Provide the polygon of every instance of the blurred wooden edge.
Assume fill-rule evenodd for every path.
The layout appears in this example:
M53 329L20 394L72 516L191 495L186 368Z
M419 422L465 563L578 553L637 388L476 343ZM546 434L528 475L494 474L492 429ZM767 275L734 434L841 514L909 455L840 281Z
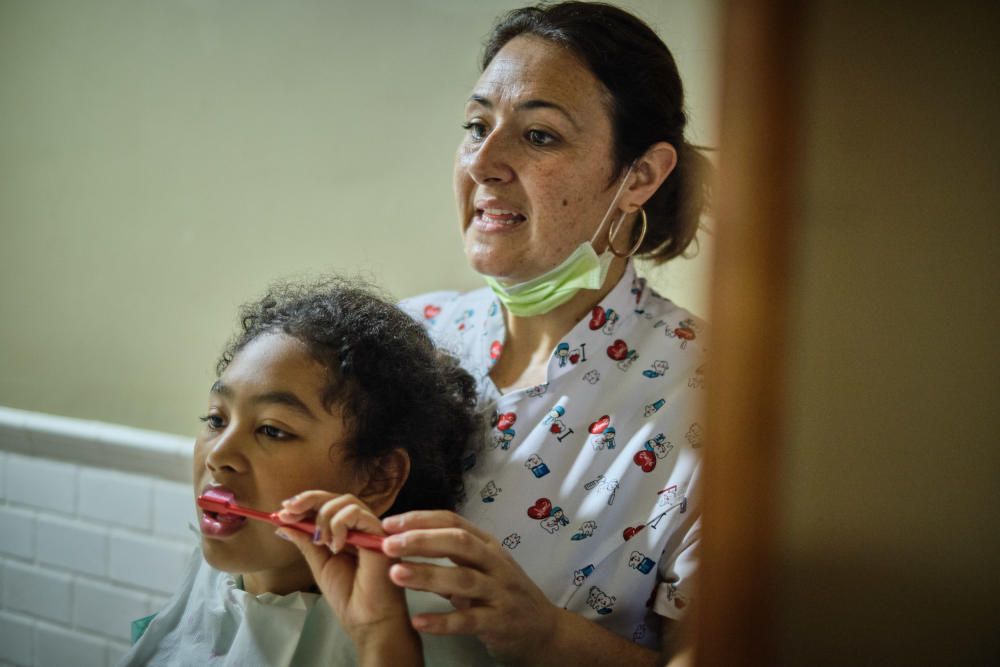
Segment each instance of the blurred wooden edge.
M783 457L782 426L792 236L795 228L797 102L801 86L797 73L801 35L800 4L785 0L749 0L730 2L724 9L719 171L714 204L717 233L713 275L706 416L707 426L702 493L703 519L699 579L693 611L694 664L701 666L771 665L775 663L774 614L777 490Z

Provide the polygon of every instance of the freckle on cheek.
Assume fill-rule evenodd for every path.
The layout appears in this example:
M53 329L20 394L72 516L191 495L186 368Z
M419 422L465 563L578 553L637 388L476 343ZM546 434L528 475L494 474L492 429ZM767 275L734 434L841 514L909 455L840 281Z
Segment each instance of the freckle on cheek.
M562 206L566 207L567 205L568 207L568 200L564 199L562 201Z

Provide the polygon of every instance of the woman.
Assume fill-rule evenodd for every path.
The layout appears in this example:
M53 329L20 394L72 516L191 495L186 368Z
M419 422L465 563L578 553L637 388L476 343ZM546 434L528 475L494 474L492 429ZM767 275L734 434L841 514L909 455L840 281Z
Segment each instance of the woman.
M449 558L457 567L407 561L392 564L388 574L396 585L449 598L456 609L447 613L412 615L412 627L426 635L476 635L501 663L550 664L572 660L594 664L662 664L657 647L688 603L699 514L691 498L697 484L702 433L696 410L702 385L702 325L688 313L655 293L636 275L630 257L639 254L663 262L682 253L694 237L706 197L700 175L705 160L685 142L682 88L674 61L661 40L640 20L607 4L573 3L515 10L500 20L487 42L482 73L466 105L466 133L455 158L455 187L466 256L490 287L466 294L434 293L404 303L423 322L438 343L455 352L477 380L480 405L492 416L485 447L466 459L466 498L459 511L415 511L383 519L386 556ZM330 535L365 524L333 521ZM310 560L316 573L324 556L312 549Z
M466 133L455 158L455 188L465 249L470 264L491 287L467 294L435 293L405 303L422 318L437 341L455 351L479 383L480 403L492 409L491 441L466 475L467 499L459 514L442 511L413 512L384 519L388 556L450 557L458 568L399 562L389 572L397 585L450 597L458 610L447 614L413 616L413 627L426 634L476 634L498 658L518 663L551 663L575 657L599 663L640 664L660 662L654 647L688 602L698 530L697 508L690 498L697 483L702 429L696 417L702 365L702 325L691 315L653 292L635 273L630 257L638 254L662 262L681 254L693 239L706 198L704 159L685 142L682 86L671 54L651 29L630 14L603 4L568 3L512 11L495 26L484 51L482 74L466 104Z

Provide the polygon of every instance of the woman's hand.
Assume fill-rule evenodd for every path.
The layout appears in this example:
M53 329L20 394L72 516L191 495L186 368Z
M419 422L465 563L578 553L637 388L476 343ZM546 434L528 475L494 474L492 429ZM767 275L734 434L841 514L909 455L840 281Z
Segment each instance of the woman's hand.
M383 542L383 552L394 558L409 556L449 558L457 567L409 562L394 563L388 571L392 581L402 587L432 592L450 600L457 611L441 614L423 614L412 617L412 625L417 631L433 634L475 634L498 660L526 664L544 660L565 612L551 604L544 594L493 537L454 513L447 511L415 511L383 519L382 526L391 536Z
M377 535L385 535L380 521L363 502L352 495L340 495L323 491L306 491L284 502L279 514L281 520L289 523L304 520L315 512L314 522L317 527L316 540L292 528L281 528L277 531L292 541L303 553L317 584L347 633L353 639L364 664L366 655L385 655L384 649L396 650L416 647L416 658L420 656L419 638L410 627L404 591L390 582L388 571L393 561L383 553L346 544L348 530L358 530Z

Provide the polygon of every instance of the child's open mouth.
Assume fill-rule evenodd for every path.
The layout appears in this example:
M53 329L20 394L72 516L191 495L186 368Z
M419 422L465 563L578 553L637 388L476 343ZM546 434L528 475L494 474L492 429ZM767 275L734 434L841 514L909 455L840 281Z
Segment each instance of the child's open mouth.
M206 510L202 510L202 514L200 522L200 528L203 535L218 538L228 537L242 528L247 522L246 518L238 515L221 513ZM211 489L210 494L219 498L232 500L235 496L230 490L219 487Z

